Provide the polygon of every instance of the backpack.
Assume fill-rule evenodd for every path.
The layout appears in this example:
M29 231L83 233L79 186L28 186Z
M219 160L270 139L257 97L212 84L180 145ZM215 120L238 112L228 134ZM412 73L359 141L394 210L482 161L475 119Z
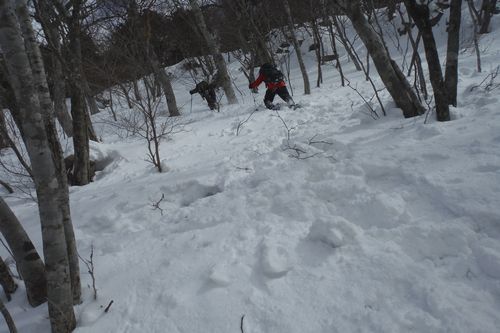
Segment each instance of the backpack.
M270 82L275 83L282 81L284 79L284 75L283 74L276 66L276 65L271 64L267 63L263 65L262 65L260 69L259 73L264 75L265 77L265 82L268 83Z

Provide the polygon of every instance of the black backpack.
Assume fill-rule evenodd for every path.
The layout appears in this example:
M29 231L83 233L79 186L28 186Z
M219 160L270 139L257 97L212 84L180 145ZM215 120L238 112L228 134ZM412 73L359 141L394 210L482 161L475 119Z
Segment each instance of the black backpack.
M262 65L260 69L259 73L264 75L265 77L265 82L269 82L276 83L281 81L285 78L284 77L283 73L273 64L265 63L267 64Z

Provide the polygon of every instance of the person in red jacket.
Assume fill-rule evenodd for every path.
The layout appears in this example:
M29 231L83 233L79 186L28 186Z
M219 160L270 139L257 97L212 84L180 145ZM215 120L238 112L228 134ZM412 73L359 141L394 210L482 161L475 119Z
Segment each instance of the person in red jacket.
M267 89L264 99L265 106L269 109L276 109L276 107L273 103L274 98L276 94L282 99L286 102L289 107L293 107L295 104L286 87L283 73L277 69L276 65L268 63L264 63L260 68L258 78L253 82L249 84L249 89L256 89L264 81Z

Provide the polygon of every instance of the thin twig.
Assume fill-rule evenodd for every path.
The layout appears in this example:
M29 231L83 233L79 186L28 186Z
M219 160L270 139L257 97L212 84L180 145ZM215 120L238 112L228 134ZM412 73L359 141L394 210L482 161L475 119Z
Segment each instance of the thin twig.
M160 210L161 215L163 216L163 212L164 210L160 207L160 203L164 200L165 196L163 192L162 195L160 199L156 202L154 202L150 205L153 207L153 210Z
M245 123L248 122L253 115L258 109L256 107L247 118L243 121L239 122L238 126L237 127L236 134L238 137L240 130Z
M104 311L104 313L107 313L109 310L111 306L114 302L112 299L109 304L107 306Z
M87 268L88 272L91 277L92 281L92 285L94 296L94 300L97 300L97 292L95 280L94 265L93 257L94 251L93 243L91 246L90 258L86 259L82 257L78 254L78 258L79 257L81 261L83 261Z

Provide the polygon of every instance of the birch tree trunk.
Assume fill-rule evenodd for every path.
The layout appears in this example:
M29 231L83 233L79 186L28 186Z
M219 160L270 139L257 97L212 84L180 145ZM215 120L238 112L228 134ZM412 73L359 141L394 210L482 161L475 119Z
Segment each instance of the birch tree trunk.
M13 10L10 6L8 0L0 0L0 42L10 77L10 81L20 107L21 125L24 131L26 147L33 169L34 179L37 195L41 226L47 278L47 295L50 321L53 333L64 333L71 332L76 325L74 312L67 250L63 220L63 215L60 205L60 186L46 131L37 90L34 85L35 81L18 22ZM35 71L39 71L38 67Z
M282 0L286 15L288 24L289 31L291 39L294 49L296 53L298 63L302 74L304 86L304 94L308 95L311 93L310 88L310 84L306 67L305 66L299 44L295 34L295 30L290 8L288 0Z
M214 36L210 34L208 29L202 12L198 4L197 0L189 0L190 5L194 15L200 33L203 37L207 44L207 46L214 59L218 72L219 82L223 89L226 95L229 104L235 104L238 102L230 79L225 61L220 51L220 48Z
M419 101L417 96L404 76L390 56L383 44L379 36L370 24L362 11L360 0L346 1L342 2L344 10L351 21L354 27L367 49L373 61L379 75L390 94L398 107L402 109L403 114L406 118L416 116L424 113L424 108Z
M27 0L21 0L17 2L17 13L24 38L28 57L30 61L40 103L41 110L47 135L49 145L51 149L53 162L56 169L56 174L60 188L58 193L59 195L60 205L63 216L63 223L67 247L71 282L74 303L77 304L81 302L81 291L79 265L79 261L71 218L69 202L69 195L66 172L63 157L63 152L59 142L56 128L54 120L55 116L52 101L51 101L42 58L31 23L31 19L25 1Z
M26 232L17 218L2 198L0 196L0 232L4 237L11 250L19 272L25 283L28 300L31 306L38 306L46 301L47 293L45 270L44 264L41 259Z
M461 14L462 0L451 0L450 5L450 15L448 29L447 51L445 75L445 84L448 97L448 103L456 107L457 105L457 95L458 73L459 38L461 19Z
M440 62L430 20L430 13L428 5L417 5L413 0L404 0L405 6L408 12L412 18L422 35L426 57L429 69L430 79L433 90L436 108L437 121L449 121L450 117L448 100Z

